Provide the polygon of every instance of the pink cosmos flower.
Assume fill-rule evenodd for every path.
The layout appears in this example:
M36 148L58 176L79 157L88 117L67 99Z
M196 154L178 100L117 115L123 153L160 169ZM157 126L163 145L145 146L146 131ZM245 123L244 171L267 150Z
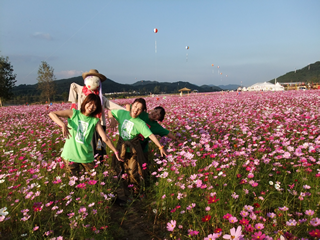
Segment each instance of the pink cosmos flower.
M241 211L240 214L242 217L246 217L250 214L249 213L245 211Z
M257 218L256 213L255 215L252 211L249 216L252 220L256 220Z
M279 207L279 210L284 211L290 210L289 209L289 208L285 206L283 207Z
M242 230L241 226L238 226L237 230L235 230L235 228L230 229L230 235L228 234L223 235L223 238L226 239L238 240L243 239Z
M198 235L199 231L194 230L190 229L189 228L188 233L189 235L194 236Z
M255 227L257 230L261 230L264 229L264 225L261 223L257 223L256 225L255 223Z
M55 213L58 215L62 213L63 211L63 209L60 210Z
M271 212L266 214L268 215L267 216L271 218L275 218L276 216L276 214Z
M78 213L81 213L79 214L84 213L86 212L86 208L82 206L81 208L80 206L80 210L79 208Z
M313 218L310 222L311 225L316 227L316 226L320 225L320 219L318 218Z
M254 174L253 173L249 173L247 177L250 179L254 177Z
M232 216L233 217L231 217L228 219L230 223L234 223L238 222L238 219L237 218Z
M21 217L21 221L26 221L32 216L25 215L22 219Z
M238 196L236 193L235 191L231 196L235 199L239 198L239 194Z
M292 219L291 219L285 223L287 224L285 225L290 226L296 226L297 222L296 220Z
M171 220L171 221L167 223L167 230L172 232L176 226L176 220Z
M204 240L214 240L220 237L222 233L221 231L220 233L216 233L210 234L206 237L205 236Z
M143 170L146 170L147 168L147 163L143 163L142 166Z
M257 187L258 185L258 183L256 182L254 182L250 185L253 187Z
M199 180L199 178L196 182L197 189L198 188L200 188L202 184L202 180Z
M310 216L314 215L315 212L312 210L306 210L305 213L306 215Z
M249 205L245 205L244 208L244 210L249 211L247 212L252 212L254 209L254 207Z

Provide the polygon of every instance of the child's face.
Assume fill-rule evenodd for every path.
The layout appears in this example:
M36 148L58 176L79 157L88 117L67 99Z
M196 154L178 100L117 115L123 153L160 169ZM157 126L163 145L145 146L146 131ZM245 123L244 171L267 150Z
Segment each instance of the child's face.
M162 111L159 109L154 109L150 111L149 114L149 119L154 121L158 121L160 118L161 116L160 112Z
M87 115L89 115L93 113L96 109L96 104L95 106L94 102L88 102L85 106L85 111Z
M143 110L143 105L141 103L137 102L136 102L132 105L130 114L132 118L134 118L138 117L138 116Z

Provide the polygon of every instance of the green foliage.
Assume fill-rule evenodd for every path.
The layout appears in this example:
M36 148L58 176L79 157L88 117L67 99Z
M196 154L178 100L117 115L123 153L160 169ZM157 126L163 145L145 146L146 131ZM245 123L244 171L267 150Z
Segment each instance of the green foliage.
M41 95L44 96L50 103L50 97L54 96L55 92L55 85L54 81L55 79L54 70L49 64L44 61L42 61L40 66L39 67L37 81L38 79L38 89L41 90Z
M301 69L294 71L289 72L284 75L277 78L277 82L283 83L288 82L310 82L319 83L320 81L320 61L318 61L313 64L311 64ZM274 78L273 80L268 81L274 83Z
M152 91L156 94L159 94L160 92L160 85L159 87L158 85L154 87L154 91Z
M9 63L9 58L7 57L0 56L0 106L2 106L2 102L3 100L7 100L13 97L13 95L12 90L15 85L16 81L16 75L12 73L14 71L12 66L10 62Z

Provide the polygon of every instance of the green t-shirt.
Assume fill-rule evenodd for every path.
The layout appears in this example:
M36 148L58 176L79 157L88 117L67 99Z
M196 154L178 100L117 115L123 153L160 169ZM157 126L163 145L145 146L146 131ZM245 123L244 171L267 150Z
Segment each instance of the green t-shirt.
M112 115L113 115L118 122L119 124L119 134L125 141L130 140L141 134L146 138L148 138L152 133L147 126L146 123L139 118L133 118L130 116L130 112L124 110L118 109L120 110L111 110Z
M139 118L143 120L147 125L151 131L154 135L164 136L168 135L170 131L164 128L156 121L150 120L149 118L149 114L146 112L142 112L139 116ZM140 142L143 150L144 152L148 152L148 146L149 138L140 138Z
M94 152L91 143L95 129L96 125L99 120L98 118L85 116L78 110L73 109L73 114L71 118L68 118L68 126L71 136L66 140L61 157L67 160L72 162L83 163L89 163L94 161Z

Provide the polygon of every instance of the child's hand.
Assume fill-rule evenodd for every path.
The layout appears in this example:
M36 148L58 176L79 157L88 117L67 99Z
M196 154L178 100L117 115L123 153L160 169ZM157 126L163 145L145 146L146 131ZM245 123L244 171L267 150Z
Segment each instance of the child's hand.
M112 132L114 132L116 127L118 123L115 118L110 118L110 123L108 127L109 128L110 128Z
M162 148L160 150L161 157L163 157L163 155L167 156L167 155L166 151Z
M176 141L180 144L181 144L185 141L179 140L181 139L176 139Z
M67 138L72 137L69 131L70 127L69 129L65 124L62 126L62 133L64 138Z
M119 152L118 151L114 152L114 153L118 161L124 162L124 160L120 159L119 154Z

